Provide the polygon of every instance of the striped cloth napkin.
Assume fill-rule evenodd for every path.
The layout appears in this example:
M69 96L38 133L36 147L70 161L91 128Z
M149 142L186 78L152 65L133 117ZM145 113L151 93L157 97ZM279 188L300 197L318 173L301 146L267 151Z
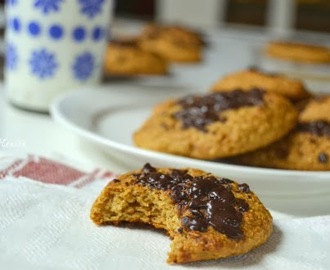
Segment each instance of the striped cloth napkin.
M114 173L100 168L95 169L90 172L86 172L80 169L75 168L71 165L67 165L47 158L34 155L27 155L19 158L11 157L4 157L2 161L0 158L0 180L10 176L16 178L25 177L46 184L54 184L78 188L82 188L98 180L108 180L114 177Z

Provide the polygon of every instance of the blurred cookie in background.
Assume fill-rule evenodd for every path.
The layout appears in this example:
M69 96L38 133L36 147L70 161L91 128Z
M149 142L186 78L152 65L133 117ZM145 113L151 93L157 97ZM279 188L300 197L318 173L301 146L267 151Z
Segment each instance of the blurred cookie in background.
M160 55L166 59L171 62L175 62L192 63L200 62L202 59L203 48L205 47L206 43L203 37L200 33L196 32L185 26L173 25L147 24L142 30L140 35L139 44L143 49L156 53Z
M110 41L106 50L104 62L104 72L107 77L113 75L118 76L153 75L164 75L168 74L169 69L168 62L161 56L152 52L144 50L139 47L138 42L136 38L129 37L120 37L122 38L117 38Z
M281 59L286 61L290 61L298 63L309 63L314 64L323 63L330 64L330 49L324 46L304 43L299 42L277 41L272 41L267 44L265 50L266 54L270 57L277 59Z
M319 94L330 94L330 48L322 44L311 44L313 43L280 40L278 41L271 41L266 44L261 53L259 65L262 69L273 72L279 72L291 77L303 80L306 86L312 93Z
M201 46L206 46L207 44L204 36L202 33L187 26L179 25L168 25L152 23L149 23L143 27L141 34L143 36L149 36L156 35L160 34L171 39L171 38L175 38L185 43L188 43Z

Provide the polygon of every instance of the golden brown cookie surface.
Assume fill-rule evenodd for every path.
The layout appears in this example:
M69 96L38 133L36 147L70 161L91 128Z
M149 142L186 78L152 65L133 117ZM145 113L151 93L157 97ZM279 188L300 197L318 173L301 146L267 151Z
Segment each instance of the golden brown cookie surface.
M123 222L136 223L145 223L166 231L172 239L171 248L167 262L172 263L185 263L203 260L217 259L242 254L264 243L272 233L272 217L256 195L252 192L247 184L239 184L228 179L217 177L209 173L195 169L154 168L150 164L146 164L142 169L124 174L108 184L95 201L91 210L91 219L97 224L119 224Z
M200 36L196 33L184 27L175 26L147 25L140 36L139 45L145 50L150 51L160 55L166 59L171 62L197 62L201 61L202 57L203 42Z
M243 164L254 166L295 170L322 171L330 170L330 97L325 97L312 100L308 103L300 114L298 123L295 129L287 136L275 143L262 149L233 158L233 162Z
M168 39L177 40L187 44L190 44L198 46L203 46L207 43L204 39L202 34L186 26L180 25L168 25L154 24L150 23L150 24L145 25L141 33L142 37L147 37L160 36L160 35Z
M306 98L310 96L310 95L305 88L303 83L298 80L289 78L283 75L277 74L267 73L263 71L255 69L248 69L229 74L220 79L211 87L211 91L216 92L226 91L230 91L236 89L241 89L248 90L251 88L259 88L264 90L282 95L294 101Z
M267 55L274 58L296 62L307 63L315 63L313 64L322 63L330 63L330 49L326 47L322 46L301 43L295 42L277 41L273 41L268 43L265 51Z
M150 52L142 50L138 45L137 41L132 39L117 39L110 42L107 48L104 63L104 68L105 74L110 75L163 75L168 73L168 64L166 60L158 55Z
M223 157L227 157L252 150L266 145L277 140L286 134L296 123L297 112L293 106L287 99L258 89L248 91L237 90L228 92L189 96L176 100L169 100L156 106L152 114L134 134L133 139L137 146L151 150L196 158L205 159L215 159Z

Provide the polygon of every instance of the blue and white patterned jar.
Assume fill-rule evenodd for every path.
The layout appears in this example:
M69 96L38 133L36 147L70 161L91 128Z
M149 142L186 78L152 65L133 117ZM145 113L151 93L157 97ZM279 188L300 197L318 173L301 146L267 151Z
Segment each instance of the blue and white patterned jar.
M113 4L113 0L6 0L6 50L5 83L9 99L15 104L21 107L34 110L47 111L53 99L60 94L79 87L83 85L96 84L100 82L102 71L104 55L109 33Z

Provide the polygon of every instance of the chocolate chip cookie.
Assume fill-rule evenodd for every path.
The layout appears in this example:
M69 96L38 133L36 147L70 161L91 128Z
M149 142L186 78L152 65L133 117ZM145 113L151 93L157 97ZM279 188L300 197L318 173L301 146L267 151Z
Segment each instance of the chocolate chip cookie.
M104 63L104 71L106 75L121 75L125 76L144 75L164 75L168 73L168 62L164 58L157 54L144 50L139 47L136 39L130 39L123 38L112 40L109 44L106 51Z
M200 62L202 59L202 55L204 44L202 37L197 33L193 31L186 27L175 25L160 25L150 24L145 27L142 32L139 39L139 45L145 50L150 51L162 56L166 59L171 62Z
M330 96L311 100L300 113L298 124L292 132L287 136L275 143L262 149L230 159L232 162L242 164L253 166L275 168L295 170L322 171L330 170Z
M251 89L250 91L236 90L228 92L221 92L187 96L180 99L169 100L155 106L153 113L133 135L133 140L137 146L151 150L202 159L214 159L232 156L259 148L269 144L279 139L285 135L295 126L297 118L297 112L291 102L281 96L258 89Z
M144 223L166 231L172 240L171 249L168 255L167 263L184 263L221 258L243 254L264 243L272 233L272 218L269 212L258 198L250 189L247 184L239 184L231 180L215 176L203 171L191 168L182 169L164 168L156 168L147 163L142 169L126 173L118 177L107 185L93 204L90 215L91 219L98 225L118 225L124 223Z
M330 48L320 45L309 44L305 43L298 42L280 41L272 41L268 43L265 49L266 55L273 58L281 60L289 61L301 63L311 63L315 64L330 63Z

